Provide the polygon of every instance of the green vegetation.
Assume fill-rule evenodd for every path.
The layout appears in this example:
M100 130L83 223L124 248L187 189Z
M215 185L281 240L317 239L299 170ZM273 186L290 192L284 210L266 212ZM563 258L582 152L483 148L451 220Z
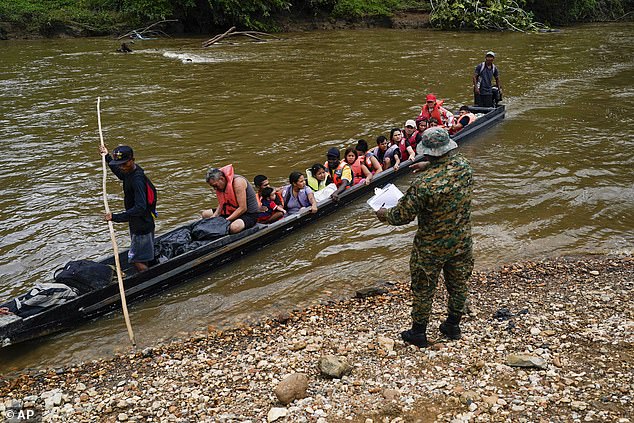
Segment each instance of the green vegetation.
M540 27L535 20L557 25L582 21L619 19L625 16L631 19L634 9L634 0L0 0L0 38L7 26L14 31L22 31L25 35L34 34L48 35L63 32L73 35L98 35L119 33L164 19L179 19L186 31L218 32L234 25L241 29L275 30L279 19L291 16L310 18L315 17L345 19L353 21L364 19L387 18L400 11L431 11L431 23L441 29L514 30L534 30Z
M41 1L29 0L0 0L0 21L8 22L28 33L38 33L45 35L54 32L60 27L72 27L76 32L87 31L94 33L106 33L112 31L122 19L121 14L113 10L104 8L100 10L96 10L86 7L85 2L81 2L65 0Z
M537 23L535 19L554 25L558 25L597 20L602 21L619 19L634 11L634 0L436 0L431 0L433 11L430 19L433 26L444 29L460 29L533 31L543 28L542 24Z
M433 6L433 10L430 21L433 26L443 29L463 29L490 30L502 30L509 29L517 31L530 31L539 29L540 25L535 22L533 14L522 9L523 0L484 0L438 0Z
M527 6L535 15L538 20L553 25L563 25L578 22L601 21L610 21L617 20L629 17L631 19L634 12L634 0L527 0Z

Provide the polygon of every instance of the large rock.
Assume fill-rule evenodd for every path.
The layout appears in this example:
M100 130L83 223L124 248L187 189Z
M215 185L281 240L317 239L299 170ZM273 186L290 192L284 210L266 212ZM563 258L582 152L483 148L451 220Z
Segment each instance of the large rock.
M507 365L514 367L526 367L528 368L533 367L541 369L546 369L547 367L546 362L543 358L526 354L509 354L507 357Z
M307 375L300 373L296 373L288 376L279 383L274 390L274 392L278 399L282 404L286 405L297 399L302 399L306 397L306 392L308 388L308 379Z
M388 352L393 351L395 343L395 342L392 338L382 336L378 336L377 338L377 342L380 348Z
M322 374L327 377L336 378L340 378L345 375L351 373L352 367L345 358L332 355L321 356L318 363L318 367Z
M267 415L267 423L271 423L283 417L286 417L288 413L288 409L279 407L275 407L271 409L270 409Z
M356 291L356 297L362 299L385 294L388 292L386 288L381 286L375 286L371 287L368 287L360 289Z

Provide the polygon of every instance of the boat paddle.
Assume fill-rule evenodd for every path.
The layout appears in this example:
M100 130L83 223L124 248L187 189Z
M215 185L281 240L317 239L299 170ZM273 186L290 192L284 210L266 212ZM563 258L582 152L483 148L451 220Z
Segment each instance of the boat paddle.
M136 347L136 344L128 313L122 274L117 243L113 225L113 221L109 220L108 223L111 240L113 246L115 263L118 282L123 312L130 340L133 346ZM107 197L106 182L107 172L105 155L102 154L103 184L103 198L105 209L105 213L109 215L110 211ZM103 138L100 114L100 97L97 98L97 112L99 133L101 146L105 147Z

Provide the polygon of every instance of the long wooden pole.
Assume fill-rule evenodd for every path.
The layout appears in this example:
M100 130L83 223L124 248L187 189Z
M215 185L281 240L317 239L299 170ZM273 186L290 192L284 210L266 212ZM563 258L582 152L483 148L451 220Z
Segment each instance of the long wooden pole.
M118 249L112 220L108 222L109 230L114 252L114 256L117 276L121 300L123 312L130 340L133 346L136 347L134 335L129 317L121 268ZM107 171L105 155L102 155L103 183L102 181L103 193L103 198L106 214L110 213L110 210L107 197L106 182ZM103 138L100 114L100 97L97 98L97 112L99 133L101 146L105 147Z

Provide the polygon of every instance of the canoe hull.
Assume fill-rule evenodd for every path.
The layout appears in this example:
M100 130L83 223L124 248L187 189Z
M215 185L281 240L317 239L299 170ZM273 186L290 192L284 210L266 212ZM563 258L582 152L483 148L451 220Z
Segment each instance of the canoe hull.
M227 239L215 241L152 267L146 272L134 274L124 279L127 301L130 302L163 291L183 282L206 273L259 249L292 232L336 211L363 196L373 193L375 187L381 187L399 177L409 173L408 165L412 163L408 160L396 171L390 169L375 176L369 185L357 185L345 191L337 203L327 199L320 203L318 211L313 214L306 210L259 229L225 237ZM115 283L101 289L82 295L71 301L45 310L41 313L25 318L13 317L10 322L5 316L0 316L0 346L4 347L40 337L74 326L120 307L119 286ZM489 128L504 118L505 106L499 106L494 109L480 109L474 107L475 111L487 111L487 113L456 135L453 139L460 144L469 138ZM121 263L127 264L127 251L120 253ZM114 258L110 257L100 261L106 264L114 264ZM421 161L423 157L417 157L414 162ZM127 268L132 273L132 267Z

